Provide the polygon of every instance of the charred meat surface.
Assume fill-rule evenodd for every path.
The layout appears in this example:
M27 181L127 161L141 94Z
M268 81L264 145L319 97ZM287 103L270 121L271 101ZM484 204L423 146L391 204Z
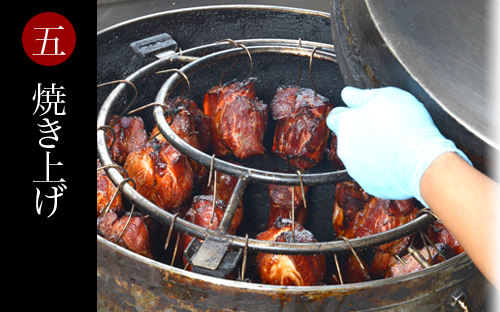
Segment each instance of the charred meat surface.
M349 181L336 184L335 200L332 219L333 219L333 225L335 233L337 237L343 236L348 238L354 234L345 234L345 232L351 231L355 228L365 203L369 201L369 196L355 181Z
M113 161L120 165L124 164L128 154L141 148L146 142L148 138L142 118L135 116L130 117L126 116L118 118L116 115L111 117L109 123L114 130L115 136L109 131L107 130L106 141ZM115 139L113 146L111 146L114 137Z
M193 171L186 156L182 154L171 145L154 138L139 150L132 153L128 156L124 167L130 176L136 183L136 190L143 196L165 210L171 210L180 206L183 202L187 200L192 193L194 186L194 176Z
M256 258L257 266L262 283L269 284L287 286L310 286L320 284L326 271L325 259L324 255L291 255L269 254L259 253ZM313 243L317 242L313 235L301 225L295 222L295 234L292 233L292 221L288 219L284 219L279 217L271 228L266 231L256 235L256 239L274 242L290 242Z
M457 254L464 252L463 248L458 241L444 226L439 220L436 220L427 228L425 232L431 240L432 242L437 243L442 243L447 245L451 247L453 251Z
M262 141L267 128L268 106L258 99L255 92L254 79L250 79L245 82L235 82L222 86L218 86L214 87L205 94L203 107L205 113L212 118L212 136L211 145L214 153L220 157L228 156L232 154L240 159L245 159L250 157L264 154L265 150Z
M135 213L130 217L129 213L124 214L120 219L114 211L109 211L103 218L98 219L97 226L98 232L106 239L114 243L120 238L117 244L136 253L152 259L153 257L150 246L150 242L148 229L142 217L139 213ZM123 234L120 236L123 230Z
M368 236L386 231L407 223L415 219L418 209L415 205L413 199L403 200L387 200L368 195L362 189L356 182L343 182L337 185L336 196L336 201L334 205L333 220L334 228L337 236L342 236L348 239L363 237ZM382 245L378 247L371 265L371 275L375 278L383 275L389 268L389 262L394 256L402 254L413 241L415 234L412 234L393 242Z
M176 99L174 100L167 100L166 105L170 108L166 110L166 120L173 132L175 132L180 138L193 147L203 152L207 152L208 148L207 138L210 139L211 133L210 118L201 111L197 106L195 102L189 99ZM193 160L189 159L196 181L200 181L207 173L207 168ZM167 141L159 131L158 127L156 125L151 134L151 136L163 142L168 143Z
M97 173L97 217L99 217L104 210L112 199L116 192L117 188L112 182L104 170L98 170ZM123 213L124 209L122 202L121 194L119 192L116 197L109 207L110 211L114 211L119 214ZM101 166L99 159L97 159L97 168Z
M272 116L276 123L276 127L272 151L289 162L293 166L303 169L307 169L321 163L325 153L330 131L326 124L326 118L332 107L328 99L315 93L312 89L293 87L281 87L277 91L270 105Z

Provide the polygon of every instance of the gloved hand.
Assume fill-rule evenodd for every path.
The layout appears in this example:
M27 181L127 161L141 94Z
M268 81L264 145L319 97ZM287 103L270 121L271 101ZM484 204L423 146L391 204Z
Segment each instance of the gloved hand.
M470 163L464 153L457 148L453 142L442 136L425 107L410 93L394 87L367 90L363 90L351 87L347 87L342 90L341 96L344 102L348 107L338 107L332 110L327 119L327 125L337 136L338 141L337 152L349 174L367 193L380 198L396 200L416 197L424 206L429 207L422 198L420 191L420 181L425 171L433 161L445 152L455 152Z

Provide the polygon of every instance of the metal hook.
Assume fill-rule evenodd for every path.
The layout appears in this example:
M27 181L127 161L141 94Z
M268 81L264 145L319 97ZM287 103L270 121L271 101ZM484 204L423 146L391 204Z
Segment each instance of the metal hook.
M360 266L364 271L365 269L365 268L361 260L348 239L342 236L340 236L336 238L339 239L343 239L349 246L351 250L351 251L360 265Z
M133 87L134 91L135 91L135 95L131 102L129 104L125 109L111 125L112 127L116 121L125 114L125 113L131 106L137 98L138 96L138 91L136 87L132 82L125 80L117 80L115 81L108 82L106 83L98 84L97 87L100 87L112 84L119 83L125 83Z
M337 255L338 254L334 253L334 258L337 270L341 285L343 285L343 280L340 268L338 261Z
M302 58L299 58L299 75L297 81L297 87L300 83L302 71ZM299 38L298 41L298 47L301 48L302 48L301 38Z
M214 187L213 196L212 210L211 213L210 224L212 224L215 210L216 204L217 186L217 171L214 171L214 184L213 189Z
M173 256L172 254L172 259L170 265L171 266L175 265L174 264L177 252L180 238L180 235L177 235L176 242L174 249Z
M165 250L168 248L169 242L170 241L174 226L176 220L178 216L178 213L176 213L173 215L173 219L171 224L170 225L169 231L167 236L166 243L164 247L164 251Z
M419 231L421 239L422 240L427 251L429 257L429 261L432 266L433 264L433 262L430 249L428 244L424 237L424 234L422 230ZM437 250L436 247L435 249Z
M125 174L127 179L128 177L129 179L128 173L122 166L115 164L111 164L113 165L107 165L105 166L101 165L97 168L97 172L101 170L107 169L110 168L114 168L121 169Z
M436 220L440 220L439 219L435 213L429 208L425 208L421 209L421 210L417 212L416 217L419 217L421 214L426 213L430 215L436 219Z
M167 69L169 70L164 70L156 72L156 74L172 72L175 72L181 74L187 83L188 87L188 90L186 94L181 96L181 101L185 100L189 95L191 92L191 85L187 76L185 73L178 69ZM170 94L169 94L165 97L168 98Z
M137 112L152 106L161 106L167 108L169 107L166 104L157 102L153 102L148 104L147 104L140 107L136 109L129 112L128 114L131 115Z
M316 98L317 94L317 93L313 77L312 70L312 62L315 51L320 47L315 47L312 51L309 64L309 70L312 86L312 87L314 91L314 95Z
M421 230L420 233L421 231L422 238L426 240L438 253L445 261L447 259L445 255L441 252L430 238Z
M419 251L412 245L410 246L409 246L407 250L416 260L423 268L427 268L431 266L431 265ZM431 256L429 253L429 257Z
M213 171L214 167L214 162L215 154L213 154L211 158L211 164L209 174L208 182L207 187L210 186L212 178Z
M250 70L249 74L242 82L242 83L246 82L250 78L253 73L253 69L254 65L253 64L253 60L251 54L246 46L242 45L244 44L237 43L231 39L226 39L218 42L222 42L226 41L234 44L235 46L243 48L246 52L249 58L250 64ZM240 61L238 59L229 69L224 72L220 79L219 85L221 86L223 77Z
M171 237L176 220L178 216L178 213L175 213L173 216L172 222L171 222L168 234L164 248L166 250L168 247ZM175 260L179 242L180 236L179 232L177 235L176 242L173 253L170 266L173 266Z
M122 229L116 241L116 244L118 244L121 238L129 224L133 215L135 205L133 203L131 209L129 216L126 223Z
M99 217L102 218L107 214L111 206L111 203L114 202L114 201L118 195L119 192L121 192L121 188L123 187L123 184L129 181L133 182L134 186L134 188L136 188L136 184L134 180L130 178L126 178L119 184L113 196L112 200L110 200L110 201L106 207L101 213Z
M393 256L395 257L395 258L403 264L403 266L406 266L407 264L407 262L402 258L398 255L397 254Z
M242 264L241 281L244 281L244 279L246 268L247 259L248 249L248 233L246 233L245 236L245 244L243 258Z
M307 208L307 205L306 200L304 187L303 183L302 174L299 169L295 172L298 174L300 182L301 191L303 200L304 208Z

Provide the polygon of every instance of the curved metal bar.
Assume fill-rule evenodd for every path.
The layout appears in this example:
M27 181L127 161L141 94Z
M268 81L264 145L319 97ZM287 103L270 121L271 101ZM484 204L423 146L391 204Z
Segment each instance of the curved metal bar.
M290 243L270 242L224 234L204 228L182 219L177 219L170 213L160 208L142 196L129 183L123 183L122 193L131 203L140 207L142 211L165 226L173 224L175 229L188 235L203 239L213 236L229 240L230 248L248 248L254 251L277 254L323 254L350 251L351 247L344 241L336 241L312 243ZM350 243L354 249L364 249L381 245L416 232L429 224L435 219L426 213L407 224L385 232L361 238L351 239ZM214 159L214 169L222 172L240 177L245 176L250 180L257 179L265 183L271 182L286 185L300 185L300 180L297 174L290 174L272 173L235 165L219 159ZM118 99L126 90L127 84L121 82L109 95L101 107L97 117L97 149L102 165L108 166L113 164L106 144L105 129L99 127L104 125ZM292 42L296 45L297 41L284 40L264 39L265 43L271 46L251 46L247 43L247 47L255 54L284 52L302 57L310 57L310 50L303 48L291 47L286 44ZM331 184L349 179L348 173L344 170L333 173L313 174L303 174L302 178L304 185ZM135 84L150 75L177 62L175 57L163 59L148 64L125 79ZM181 145L178 136L173 133L163 117L161 106L154 109L154 118L159 120L158 126L163 134L176 148ZM211 157L188 145L185 155L189 156L197 153L202 154L200 164L210 167ZM109 177L116 185L120 185L125 180L120 172L115 168L111 167L106 170ZM222 48L212 44L200 48L183 51L183 55L200 53L209 50L215 51ZM188 69L192 71L201 69L206 64L200 64L198 59L183 67L186 74ZM332 53L317 51L316 57L332 61L336 57ZM227 53L214 53L207 57L216 62L225 57ZM179 82L183 78L178 74L174 74L167 80L170 84ZM244 49L238 48L231 51L237 54L247 53ZM303 47L308 45L302 41ZM260 44L255 40L254 44Z
M176 135L168 125L162 115L162 111L159 107L155 107L153 115L160 131L166 139L177 149L190 158L205 166L213 166L214 170L239 177L246 176L250 179L266 183L272 183L286 185L300 185L301 181L300 177L294 174L275 173L256 169L251 169L224 161L219 159L215 159L188 144ZM188 64L180 69L184 74L188 75L221 61L233 57L244 56L250 49L251 55L264 54L280 54L311 58L310 49L296 47L280 46L252 46L245 49L241 47L213 53L208 55ZM302 175L302 182L307 186L326 184L332 184L351 179L346 170L336 172L315 174L306 174ZM175 86L181 81L182 77L177 74L173 74L164 84L161 88L155 100L157 102L164 102ZM317 58L327 61L331 61L335 60L335 56L331 54L321 51L315 53Z

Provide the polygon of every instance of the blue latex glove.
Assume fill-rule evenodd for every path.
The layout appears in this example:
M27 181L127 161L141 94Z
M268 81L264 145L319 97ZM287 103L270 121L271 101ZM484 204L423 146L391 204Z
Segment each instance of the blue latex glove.
M464 153L457 148L453 142L447 139L439 132L425 107L412 94L397 88L391 87L367 90L363 90L351 87L347 87L342 90L341 96L344 102L348 107L338 107L332 110L327 119L327 126L337 135L338 143L337 151L349 174L367 193L380 198L397 200L415 197L424 205L428 206L421 197L420 188L420 181L425 171L434 160L445 152L455 152L470 163Z

